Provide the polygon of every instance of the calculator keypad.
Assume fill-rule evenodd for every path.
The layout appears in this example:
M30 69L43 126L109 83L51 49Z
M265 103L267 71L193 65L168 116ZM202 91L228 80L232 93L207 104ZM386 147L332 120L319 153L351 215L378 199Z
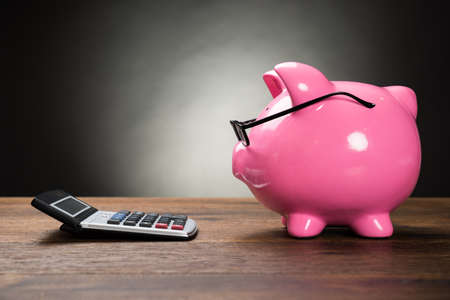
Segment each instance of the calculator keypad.
M162 229L183 230L185 225L188 218L187 216L183 215L162 214L161 216L157 213L150 212L146 214L143 212L134 212L130 214L130 211L123 210L114 214L107 222L108 224L119 225L123 222L123 225L129 226L152 227Z

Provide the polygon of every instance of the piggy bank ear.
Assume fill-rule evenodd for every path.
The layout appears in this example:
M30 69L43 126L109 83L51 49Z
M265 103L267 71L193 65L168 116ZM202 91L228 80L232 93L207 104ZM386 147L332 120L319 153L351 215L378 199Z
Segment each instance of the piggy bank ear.
M384 88L389 91L391 95L392 95L399 101L402 106L410 112L415 119L416 119L417 115L417 103L416 96L415 92L411 89L407 87L403 86L389 86Z
M263 79L267 86L273 98L277 97L286 87L278 75L275 71L271 70L263 74Z
M335 91L334 85L318 70L308 65L295 62L287 62L276 65L274 69L285 85L289 93L294 106L302 103Z

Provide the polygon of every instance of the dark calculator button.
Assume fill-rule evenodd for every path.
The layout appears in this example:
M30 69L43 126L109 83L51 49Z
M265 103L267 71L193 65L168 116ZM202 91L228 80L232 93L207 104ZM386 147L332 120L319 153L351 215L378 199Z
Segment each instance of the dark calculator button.
M174 220L173 224L176 225L185 225L186 222L182 220Z
M170 221L170 218L163 218L161 217L158 221L158 223L166 223L166 224L170 223L171 219Z
M153 222L147 222L143 221L138 225L141 227L152 227Z
M143 212L134 212L133 215L135 215L142 216L146 214Z
M152 223L157 219L155 218L149 218L145 217L143 220L143 221L148 222L152 222Z
M188 217L185 215L175 215L171 217L173 218L171 219L174 219L185 220L183 221L187 220Z
M161 215L162 219L163 217L166 218L171 218L172 216L172 214L165 214Z
M121 220L117 219L110 219L106 222L109 224L116 224L114 225L120 224Z
M130 214L130 211L126 210L122 210L117 213L124 214L126 216Z
M124 225L131 226L135 226L137 222L136 221L132 221L128 220L124 222Z
M151 212L147 213L147 216L151 217L155 217L155 218L159 216L159 214L158 213L154 213Z

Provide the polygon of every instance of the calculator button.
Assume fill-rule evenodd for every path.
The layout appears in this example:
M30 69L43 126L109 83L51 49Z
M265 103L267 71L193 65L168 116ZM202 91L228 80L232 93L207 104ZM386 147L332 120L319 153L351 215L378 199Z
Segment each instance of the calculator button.
M152 227L153 222L147 222L143 221L138 225L141 227Z
M161 215L161 218L164 218L162 217L167 218L171 218L172 216L172 214L165 214Z
M127 218L129 219L140 219L141 217L142 216L132 214L132 215Z
M158 220L158 223L162 223L169 224L171 220L170 218L162 217Z
M126 216L130 214L130 211L126 210L122 210L117 213L124 214Z
M115 219L121 219L125 218L126 215L121 213L116 213L110 218Z
M188 217L185 215L175 215L171 217L173 218L171 219L174 219L186 221Z
M124 222L124 225L131 226L135 226L137 222L136 221L132 221L128 220Z
M148 222L153 223L155 222L156 218L149 218L145 217L142 221L144 222Z
M166 229L168 228L168 224L164 223L157 223L155 226L155 228Z
M148 212L146 217L154 217L155 218L159 216L159 215L160 214L156 213L149 212L149 214Z
M173 224L176 225L180 225L184 226L186 222L182 220L175 220Z
M171 227L172 230L183 230L184 226L182 225L173 224Z
M145 214L144 212L134 212L133 215L142 216L146 215Z
M106 222L109 224L116 224L114 225L120 224L121 220L115 219L111 219Z

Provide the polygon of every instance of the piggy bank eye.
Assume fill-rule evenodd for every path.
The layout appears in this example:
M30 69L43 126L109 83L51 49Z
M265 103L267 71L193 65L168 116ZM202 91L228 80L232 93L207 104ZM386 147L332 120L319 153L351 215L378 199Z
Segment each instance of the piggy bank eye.
M266 106L265 111L268 111L269 109L269 107L267 107Z

